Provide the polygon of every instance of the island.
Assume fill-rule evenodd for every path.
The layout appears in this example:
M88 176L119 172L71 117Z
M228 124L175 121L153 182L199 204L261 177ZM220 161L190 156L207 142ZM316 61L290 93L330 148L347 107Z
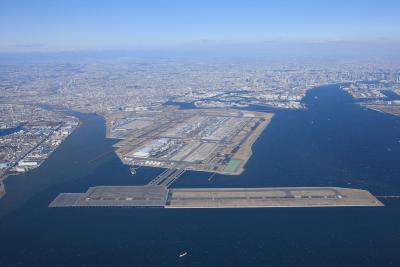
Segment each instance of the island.
M261 133L267 126L273 117L273 113L266 113L242 110L218 109L190 109L163 108L151 110L114 113L106 116L107 124L107 137L121 140L115 146L117 154L124 164L135 166L144 166L212 172L230 175L238 175L244 170L244 166L252 154L251 147Z

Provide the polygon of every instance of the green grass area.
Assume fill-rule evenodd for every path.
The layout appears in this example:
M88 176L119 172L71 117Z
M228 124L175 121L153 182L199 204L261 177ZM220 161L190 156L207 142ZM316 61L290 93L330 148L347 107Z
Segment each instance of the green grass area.
M228 163L224 168L224 172L235 172L240 165L241 164L241 160L237 160L233 159L228 162Z

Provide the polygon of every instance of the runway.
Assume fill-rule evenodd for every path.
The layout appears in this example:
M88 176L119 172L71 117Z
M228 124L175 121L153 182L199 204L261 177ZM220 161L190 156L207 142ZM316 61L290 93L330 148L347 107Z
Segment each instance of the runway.
M154 207L177 208L255 208L288 207L329 207L352 206L384 206L381 202L366 190L332 187L293 187L271 188L199 188L169 189L165 186L161 185L146 185L144 186L102 186L92 187L85 193L63 193L50 203L49 207Z

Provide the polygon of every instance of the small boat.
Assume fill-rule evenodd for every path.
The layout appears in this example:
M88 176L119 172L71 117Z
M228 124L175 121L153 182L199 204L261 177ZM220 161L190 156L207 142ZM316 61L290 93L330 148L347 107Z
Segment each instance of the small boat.
M180 258L187 256L189 254L186 252L184 252L180 254L179 257Z
M132 175L135 175L136 173L136 169L133 167L131 167L129 168Z

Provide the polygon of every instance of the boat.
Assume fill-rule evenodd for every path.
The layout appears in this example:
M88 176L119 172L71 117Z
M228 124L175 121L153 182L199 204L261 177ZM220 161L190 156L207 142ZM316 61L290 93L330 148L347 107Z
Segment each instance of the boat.
M187 256L188 253L186 252L182 252L179 256L179 258L181 258Z
M133 167L131 167L129 168L132 175L135 175L136 173L136 169Z

